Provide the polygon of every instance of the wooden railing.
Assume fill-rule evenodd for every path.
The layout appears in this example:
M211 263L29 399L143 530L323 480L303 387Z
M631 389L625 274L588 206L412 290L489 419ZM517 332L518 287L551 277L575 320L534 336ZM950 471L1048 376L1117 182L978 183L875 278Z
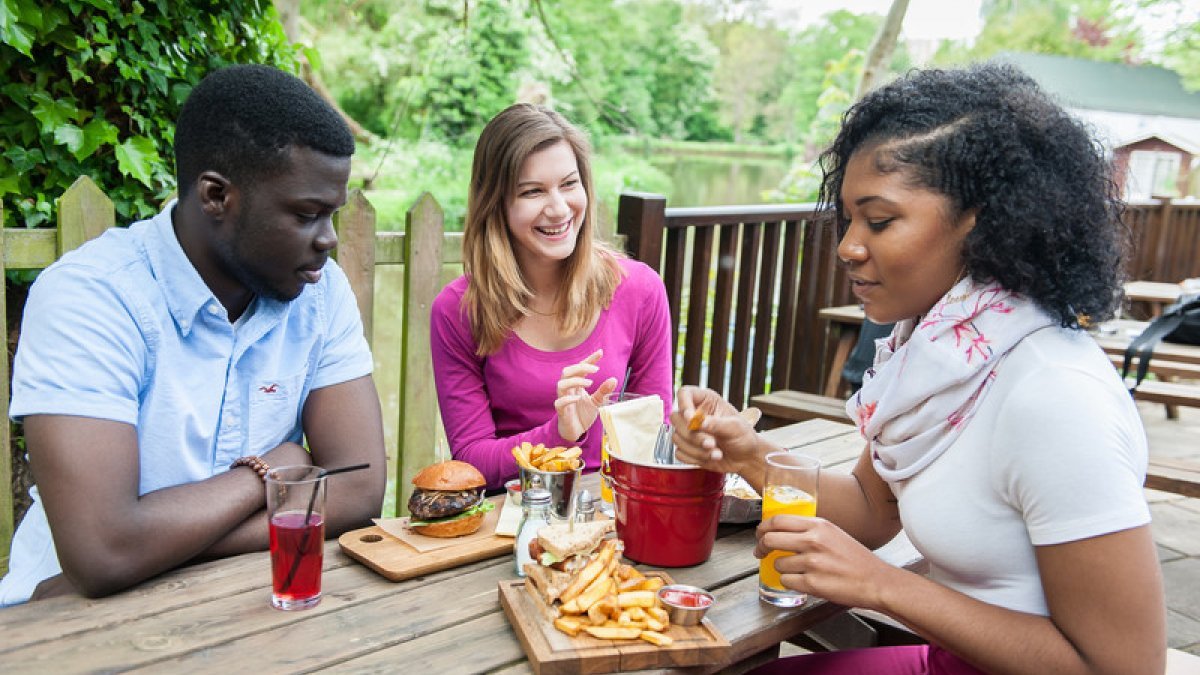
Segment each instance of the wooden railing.
M620 201L617 226L631 255L655 268L664 277L676 340L678 384L702 384L722 393L734 406L742 407L754 393L783 388L817 391L826 374L826 330L817 317L821 308L850 301L843 270L837 264L833 229L817 224L812 204L668 208L664 197L645 194L623 194Z

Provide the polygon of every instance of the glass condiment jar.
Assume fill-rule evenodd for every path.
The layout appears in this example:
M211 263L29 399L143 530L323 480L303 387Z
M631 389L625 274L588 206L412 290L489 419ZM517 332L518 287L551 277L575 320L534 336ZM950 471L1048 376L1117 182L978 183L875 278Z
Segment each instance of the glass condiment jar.
M549 491L543 488L536 487L526 490L522 496L522 517L517 532L514 544L514 562L517 575L521 577L525 577L524 564L532 561L529 545L536 537L538 532L541 528L552 524L551 495Z

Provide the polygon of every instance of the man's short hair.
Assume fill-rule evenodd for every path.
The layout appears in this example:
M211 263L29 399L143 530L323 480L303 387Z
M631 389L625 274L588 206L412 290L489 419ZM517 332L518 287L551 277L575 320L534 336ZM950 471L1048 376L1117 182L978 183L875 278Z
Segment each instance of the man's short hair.
M303 81L276 68L260 65L235 65L212 71L195 87L183 105L176 127L174 146L179 197L185 197L202 171L217 171L236 183L247 183L276 174L283 169L290 146L302 146L336 157L349 157L355 150L353 135L339 113Z

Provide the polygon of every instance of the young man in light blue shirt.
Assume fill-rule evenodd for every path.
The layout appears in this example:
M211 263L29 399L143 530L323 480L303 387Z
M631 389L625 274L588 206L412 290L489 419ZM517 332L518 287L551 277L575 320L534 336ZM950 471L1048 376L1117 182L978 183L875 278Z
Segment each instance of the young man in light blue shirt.
M328 256L338 243L330 217L346 202L353 138L338 114L299 79L267 66L235 66L213 72L194 89L180 113L175 138L179 198L152 219L110 231L66 256L39 276L29 295L13 374L12 418L24 421L28 454L37 484L33 504L14 537L9 573L0 583L0 605L72 591L95 597L113 593L189 561L266 549L268 540L261 466L308 464L331 467L369 461L371 469L330 477L326 535L331 536L366 523L380 512L386 476L380 405L371 376L372 361L347 277Z

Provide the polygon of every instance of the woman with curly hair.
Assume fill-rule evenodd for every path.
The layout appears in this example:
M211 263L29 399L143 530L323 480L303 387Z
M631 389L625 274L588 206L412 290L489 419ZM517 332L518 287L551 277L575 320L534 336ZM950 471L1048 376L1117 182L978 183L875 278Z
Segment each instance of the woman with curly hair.
M1125 234L1105 155L1086 129L1015 68L990 63L961 70L915 72L868 95L847 112L839 135L823 157L822 202L833 210L842 235L837 252L869 319L897 323L892 335L878 342L875 362L846 408L867 442L851 475L822 475L817 517L777 516L759 526L756 556L780 549L791 553L776 562L784 586L846 605L878 610L910 627L929 644L807 655L768 664L761 672L848 673L1162 673L1166 650L1163 588L1142 487L1149 453L1139 416L1111 363L1081 327L1110 316L1118 300ZM679 456L709 469L738 472L761 489L765 454L774 449L712 391L683 388L674 417ZM930 564L928 577L889 566L870 552L902 529ZM696 408L714 411L694 433L684 423Z
M625 391L661 395L665 415L670 411L672 378L670 317L662 278L646 265L629 259L595 239L596 211L587 138L559 114L543 106L516 104L501 112L486 125L475 148L463 244L464 275L445 287L432 306L432 357L441 413L453 457L476 465L494 490L519 473L511 449L524 441L548 446L580 445L587 471L599 467L601 434L588 432L597 422L598 408L629 373Z

